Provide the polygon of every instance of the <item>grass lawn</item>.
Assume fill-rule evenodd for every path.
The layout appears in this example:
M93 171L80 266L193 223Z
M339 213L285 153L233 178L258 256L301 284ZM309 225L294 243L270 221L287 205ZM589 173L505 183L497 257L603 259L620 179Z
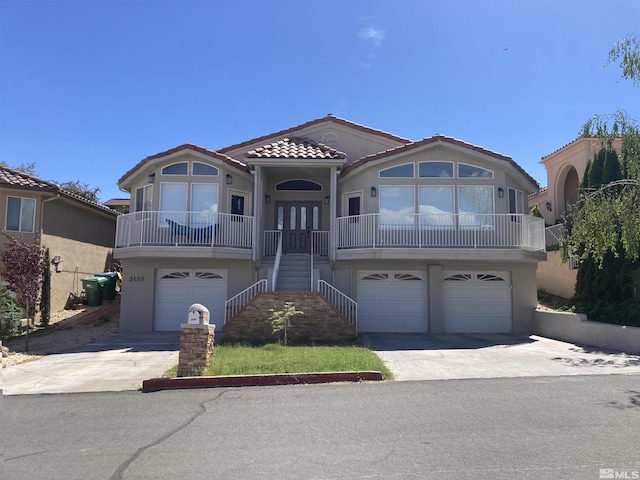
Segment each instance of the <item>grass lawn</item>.
M384 378L388 380L394 377L377 355L364 346L356 344L318 345L284 345L276 343L261 345L237 344L227 344L223 343L214 347L212 360L203 375L208 376L314 372L359 371L381 371ZM177 366L165 373L165 375L175 377L177 373Z

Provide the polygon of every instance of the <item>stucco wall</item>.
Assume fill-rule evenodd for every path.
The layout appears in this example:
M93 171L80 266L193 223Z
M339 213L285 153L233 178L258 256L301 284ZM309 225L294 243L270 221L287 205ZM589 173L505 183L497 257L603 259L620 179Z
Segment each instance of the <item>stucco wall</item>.
M633 354L640 354L640 328L608 324L604 323L589 321L585 314L536 310L534 316L533 333L541 336L588 346L621 351Z
M569 264L561 262L561 252L557 251L551 251L547 253L547 261L538 263L537 278L537 288L542 289L549 293L565 298L571 298L575 293L575 286L578 269L570 269Z

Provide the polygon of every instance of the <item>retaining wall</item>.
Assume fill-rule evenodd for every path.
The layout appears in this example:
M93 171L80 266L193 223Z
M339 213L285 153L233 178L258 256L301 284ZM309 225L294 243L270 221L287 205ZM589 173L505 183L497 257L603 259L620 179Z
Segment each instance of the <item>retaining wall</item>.
M640 328L589 321L586 314L536 310L534 316L533 334L578 344L606 349L621 351L632 354L640 354Z

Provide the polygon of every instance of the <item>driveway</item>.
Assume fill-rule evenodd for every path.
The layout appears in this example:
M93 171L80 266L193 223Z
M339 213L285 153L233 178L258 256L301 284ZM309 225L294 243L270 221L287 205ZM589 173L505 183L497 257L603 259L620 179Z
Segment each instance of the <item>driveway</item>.
M161 333L121 334L90 344L76 351L50 355L38 360L2 369L2 381L1 388L4 395L68 393L136 390L141 388L143 380L161 376L165 371L178 363L179 349L179 333Z
M599 374L640 374L640 356L577 345L536 336L523 337L495 334L449 334L443 335L391 334L362 334L358 340L371 347L393 373L397 381L481 378L525 377Z

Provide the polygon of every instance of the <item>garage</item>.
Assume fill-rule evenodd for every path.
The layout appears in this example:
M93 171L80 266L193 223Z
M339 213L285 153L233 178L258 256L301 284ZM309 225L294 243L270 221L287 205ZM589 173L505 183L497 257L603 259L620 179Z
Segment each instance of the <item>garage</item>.
M181 323L186 323L188 308L195 303L200 303L210 310L210 323L215 324L217 328L221 328L224 322L224 308L227 297L227 279L226 271L212 271L192 269L157 269L156 274L154 308L154 331L179 331Z
M444 271L443 276L443 295L444 329L446 333L508 333L512 331L511 277L509 272L484 272Z
M424 333L428 332L427 293L426 273L422 272L390 271L360 271L358 275L358 332L385 332Z

